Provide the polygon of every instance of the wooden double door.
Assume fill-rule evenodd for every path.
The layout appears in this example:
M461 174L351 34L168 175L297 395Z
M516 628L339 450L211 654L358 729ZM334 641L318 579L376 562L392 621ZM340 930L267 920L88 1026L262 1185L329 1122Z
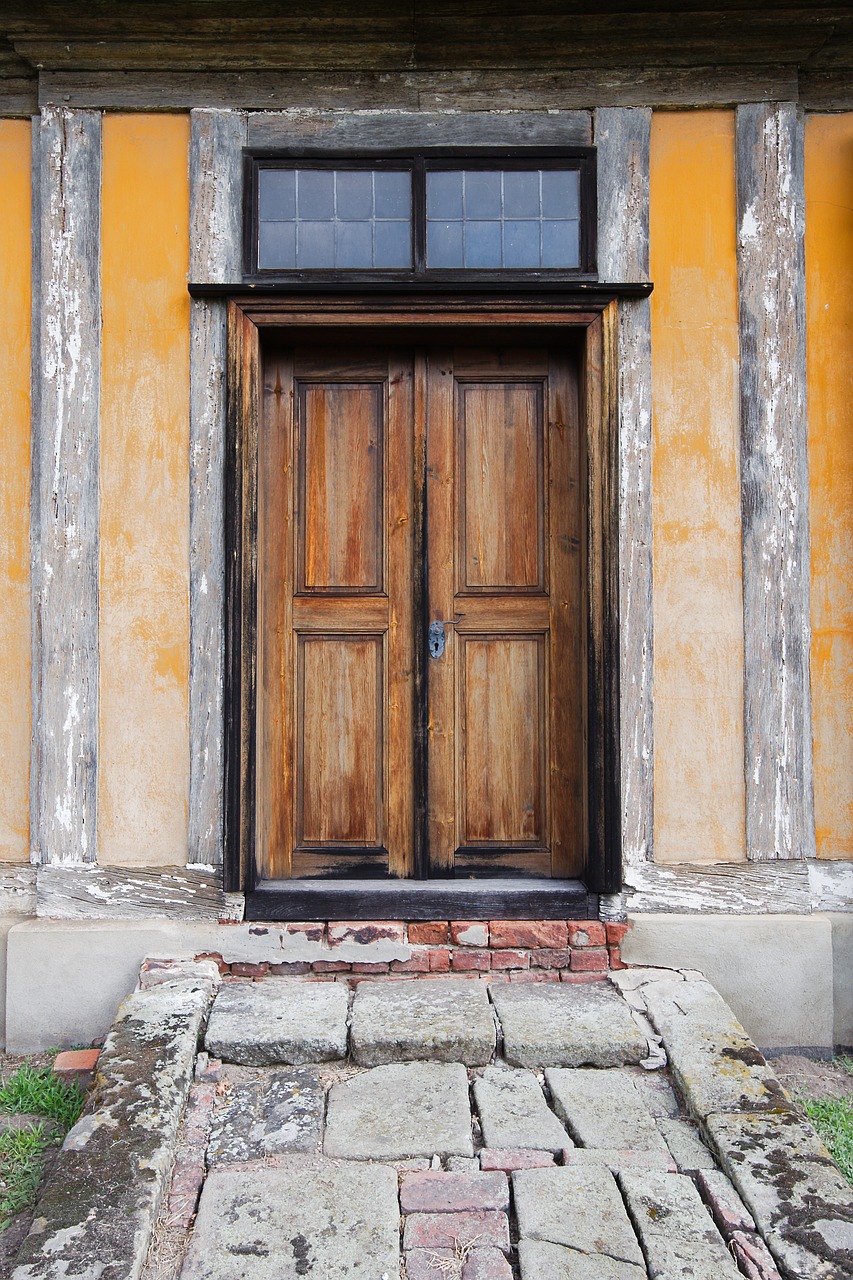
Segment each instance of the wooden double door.
M257 859L262 877L580 875L587 842L585 763L585 464L579 427L577 359L567 347L527 346L517 338L356 341L350 333L273 346L265 353L258 461Z

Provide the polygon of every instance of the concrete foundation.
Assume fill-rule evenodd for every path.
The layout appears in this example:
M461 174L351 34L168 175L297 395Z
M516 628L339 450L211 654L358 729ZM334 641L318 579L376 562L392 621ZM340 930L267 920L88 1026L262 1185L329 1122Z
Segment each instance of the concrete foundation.
M754 1040L764 1049L802 1048L828 1054L834 1045L853 1045L853 913L801 916L735 916L684 914L637 914L621 949L627 963L700 969L721 993ZM0 985L0 1004L5 990L5 1046L8 1053L25 1053L89 1042L107 1032L120 1002L134 986L141 960L147 955L185 957L204 951L219 951L227 961L269 961L282 950L277 928L159 919L132 921L23 919L19 916L0 918L0 978L5 962L5 983ZM287 939L287 960L315 960L320 951L317 943ZM359 960L379 963L392 955L390 943L380 940L359 949ZM392 952L404 961L409 945L394 943ZM336 958L351 958L352 943L335 951Z

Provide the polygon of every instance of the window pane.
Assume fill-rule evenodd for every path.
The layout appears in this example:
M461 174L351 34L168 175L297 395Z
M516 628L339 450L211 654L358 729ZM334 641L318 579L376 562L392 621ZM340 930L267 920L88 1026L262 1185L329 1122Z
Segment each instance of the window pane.
M501 176L500 172L482 172L470 171L465 174L465 216L469 219L483 219L500 218L502 210Z
M506 171L504 175L504 216L512 219L529 218L540 219L540 171L529 172L519 171Z
M333 171L298 170L297 175L297 212L300 220L324 221L334 218L334 187L335 175Z
M335 266L342 268L370 268L373 264L373 246L372 227L370 222L341 222L336 226L336 241Z
M579 266L579 225L577 221L542 221L542 266L553 268L572 268Z
M542 210L544 218L559 219L577 219L579 215L579 173L575 171L553 171L542 172Z
M374 266L378 268L404 268L412 266L411 224L407 221L394 221L376 222L373 227L374 237Z
M427 222L427 265L431 267L460 268L465 265L463 249L463 222Z
M375 196L375 215L377 219L411 219L411 177L409 172L377 171L373 173Z
M310 268L333 267L335 259L335 224L331 222L312 222L304 221L297 224L297 267L301 269Z
M356 171L337 171L336 176L336 215L339 220L370 220L373 215L373 176L372 172Z
M293 269L296 265L296 224L292 222L270 222L259 224L258 264L261 269Z
M501 235L501 223L497 221L470 221L465 224L465 266L474 269L500 268L502 264Z
M459 172L428 172L426 176L427 217L431 219L461 219L463 215L463 174Z
M504 225L504 258L503 265L508 268L521 268L534 269L540 267L540 224L538 220L506 221Z
M259 171L259 216L261 221L283 221L292 220L295 216L295 171L284 171L265 169Z

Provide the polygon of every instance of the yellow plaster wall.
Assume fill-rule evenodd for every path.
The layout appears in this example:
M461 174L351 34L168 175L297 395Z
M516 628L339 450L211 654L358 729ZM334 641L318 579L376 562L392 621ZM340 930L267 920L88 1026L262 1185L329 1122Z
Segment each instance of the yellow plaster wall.
M743 641L741 531L738 461L738 336L734 116L728 111L654 113L651 132L650 241L653 395L653 497L655 757L655 860L661 862L736 861L746 858L743 735Z
M31 713L29 526L30 486L30 345L31 323L31 126L28 120L0 120L0 355L0 438L3 447L0 468L0 862L26 862L29 858L29 780Z
M102 864L166 865L186 862L189 767L188 694L189 642L189 299L187 293L189 229L189 116L105 115L103 125L102 218L102 293L100 653L98 861Z
M809 430L812 649L811 658L815 783L815 820L818 857L853 859L853 112L840 115L807 117L805 138L807 331Z

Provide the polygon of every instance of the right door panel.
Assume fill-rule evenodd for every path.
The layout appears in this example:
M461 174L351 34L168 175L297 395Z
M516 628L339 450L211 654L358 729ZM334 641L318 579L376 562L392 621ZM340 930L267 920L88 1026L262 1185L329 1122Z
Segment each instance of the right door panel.
M579 443L577 378L573 361L546 351L513 348L434 351L427 362L427 585L429 621L445 623L445 652L427 661L428 844L432 871L439 874L575 876L583 870L586 843L585 778L583 459Z

